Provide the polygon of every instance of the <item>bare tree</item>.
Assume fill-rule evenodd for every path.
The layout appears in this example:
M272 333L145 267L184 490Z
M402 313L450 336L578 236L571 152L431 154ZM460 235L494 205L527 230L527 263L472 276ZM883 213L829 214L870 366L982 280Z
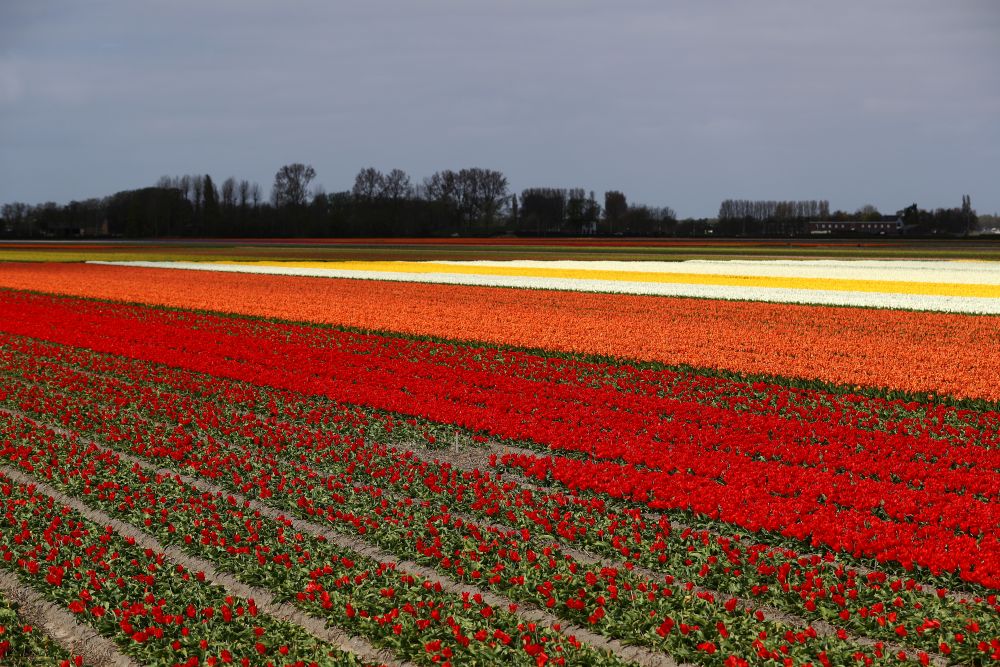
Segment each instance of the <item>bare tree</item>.
M459 171L456 181L458 205L467 227L471 227L475 224L488 225L492 224L502 204L507 200L507 179L500 171L477 168L469 168Z
M207 209L218 209L219 201L219 194L210 175L206 174L202 179L202 188L203 206Z
M866 204L856 211L856 215L860 221L876 221L880 219L881 215L877 208L874 205Z
M221 190L221 203L224 209L231 209L235 207L237 199L236 193L237 189L237 186L235 178L229 177L222 183Z
M413 192L410 178L402 169L393 169L382 178L382 182L381 195L389 199L396 200L406 199L412 196Z
M28 204L21 202L5 203L0 210L0 216L5 220L5 232L31 235L30 234L32 230L30 224L29 215L31 208Z
M316 176L314 167L300 163L294 163L280 168L276 174L272 191L272 199L276 207L306 205L308 194L308 185Z
M961 216L964 228L964 235L968 236L971 231L978 225L978 217L971 207L971 196L967 194L962 196Z
M424 195L428 200L455 206L457 206L459 185L458 184L458 174L451 170L443 170L445 171L436 172L430 177L425 178L423 182Z
M352 189L352 193L355 198L365 200L373 200L382 196L385 186L385 176L376 169L372 167L367 167L360 170L356 177L354 185Z
M520 199L520 216L522 228L537 234L562 232L565 220L567 204L567 190L563 188L534 187L523 190Z
M180 190L182 195L186 198L193 204L195 204L193 187L191 177L187 175L183 175L176 180L176 186Z
M244 179L239 182L238 190L239 202L240 207L245 209L248 205L250 201L250 193L251 187L250 182Z
M609 232L614 233L615 223L620 221L624 217L628 210L628 205L625 195L619 191L605 191L604 215L609 227Z
M190 179L191 183L191 191L193 198L193 203L196 210L200 210L203 204L204 186L201 176L196 175Z

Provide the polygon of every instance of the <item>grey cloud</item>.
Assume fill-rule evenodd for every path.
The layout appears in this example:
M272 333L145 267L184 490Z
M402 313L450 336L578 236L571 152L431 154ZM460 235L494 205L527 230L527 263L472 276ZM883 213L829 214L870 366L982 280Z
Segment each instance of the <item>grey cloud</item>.
M94 3L3 3L0 10L0 123L0 200L65 200L150 184L161 174L197 172L248 177L267 187L277 167L289 161L311 162L328 192L348 187L360 166L403 167L416 179L442 168L478 165L505 170L515 188L549 185L623 189L633 201L671 205L683 215L713 215L723 197L827 197L835 207L852 209L869 202L889 211L915 201L926 207L954 206L967 191L980 212L1000 211L1000 194L995 187L1000 129L997 111L1000 94L1000 12L992 2L729 2L711 3L527 1L487 2L374 0L370 2L280 2L247 1L144 3L106 0Z

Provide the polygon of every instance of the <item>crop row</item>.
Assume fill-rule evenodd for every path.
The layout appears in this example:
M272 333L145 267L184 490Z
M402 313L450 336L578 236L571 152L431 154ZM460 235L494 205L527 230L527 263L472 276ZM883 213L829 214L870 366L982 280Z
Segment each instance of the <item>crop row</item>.
M583 614L599 631L617 627L621 631L628 626L609 614L607 620L598 627L598 623L604 620L604 609L608 608L614 613L630 612L633 616L632 620L660 630L664 634L669 635L669 630L676 623L680 630L663 639L666 644L681 644L693 642L701 646L700 650L712 653L724 649L731 649L739 644L740 639L745 639L747 623L754 621L741 619L740 611L730 607L725 623L732 627L732 637L725 625L718 625L723 622L710 619L722 618L716 613L722 611L722 605L717 609L710 606L711 598L693 603L689 600L678 600L668 597L663 599L675 604L663 604L652 592L658 592L658 587L651 586L649 592L643 594L648 596L648 601L645 605L637 604L637 600L631 600L629 604L610 600L605 602L600 595L596 595L598 606L592 610L584 609L585 605L581 604L577 608L574 603L590 597L590 590L586 595L579 585L598 575L589 571L579 571L579 579L575 581L572 575L578 571L577 567L571 562L556 561L554 550L546 549L536 557L528 548L524 559L530 566L521 568L522 572L534 573L533 579L537 590L536 595L541 594L557 612L576 611L576 615ZM466 554L456 550L453 558L443 558L444 563L453 562L455 569L460 575L463 571L463 565L486 568L491 554L484 553L483 542L473 547L468 538L458 535L458 541L450 526L440 522L436 525L428 521L426 527L430 534L449 539L452 545L465 543ZM625 594L634 596L632 580L626 573L617 578L614 572L601 572L601 581L595 581L588 588L600 593L609 588L608 595L614 590L616 581L620 580ZM368 522L364 527L378 533L382 539L378 542L390 545L394 542L398 546L403 536L385 529L379 530L374 518L380 514L377 508L367 516L352 513L347 517L352 521L364 520ZM642 606L663 609L673 609L675 616L657 620L634 618L636 614L646 614ZM33 449L28 451L21 449L21 456L27 456L27 460L21 459L20 464L24 466L35 467L35 461L44 462L51 456L51 450L41 455ZM767 637L766 630L770 629L774 634L776 629L765 624L754 622L754 632L751 636ZM815 633L795 633L801 636L791 641L808 644L810 639L815 639ZM525 584L524 575L517 576L517 569L511 567L514 583ZM709 641L705 641L705 634L715 636L718 632L720 647ZM404 526L410 535L418 528L418 524L412 521ZM471 570L468 579L474 582L480 578L479 570ZM504 586L498 581L497 585L491 583L490 588L511 590L513 586ZM802 654L802 647L793 645L792 655ZM778 642L787 652L790 648L780 639ZM646 587L640 583L634 589L645 591ZM514 552L513 564L522 560ZM686 621L702 620L701 625ZM88 489L83 489L84 497L89 496ZM760 650L766 648L764 642L760 642ZM269 492L263 496L275 499ZM467 526L471 531L475 531L475 526ZM7 454L17 456L15 451ZM757 625L764 628L763 634ZM565 600L566 606L562 605L561 600ZM81 467L78 463L73 470ZM546 561L547 568L541 565ZM594 600L587 600L592 605ZM286 506L293 503L285 502ZM103 473L99 478L107 475Z
M919 391L937 391L955 396L1000 399L1000 377L993 353L1000 343L998 318L867 309L492 288L240 274L148 268L64 264L41 266L26 263L5 265L0 280L4 287L146 303L175 308L215 310L229 313L488 342L493 344L654 360L747 373L774 373L776 369L791 377Z
M405 444L416 427L405 421L379 415L366 415L356 409L347 410L317 399L300 396L294 408L273 391L267 391L268 401L274 403L269 417L234 411L225 406L203 401L192 402L191 396L175 396L163 390L165 384L186 377L189 382L199 380L195 375L178 375L172 378L157 374L155 395L142 386L74 373L65 369L47 368L58 376L47 379L65 388L71 384L94 400L114 396L117 403L127 402L131 408L155 419L159 417L197 427L221 441L235 437L253 437L255 444L267 440L267 446L281 448L281 442L294 443L301 449L317 436L316 423L328 431L332 423L343 433L349 431L353 436L361 432L376 433L387 443ZM516 519L520 522L537 523L557 536L572 539L576 533L586 534L587 530L614 533L610 523L595 526L595 516L606 517L594 510L605 505L607 501L590 501L582 506L582 517L566 512L566 505L572 501L562 494L527 496L515 487L493 483L489 475L476 475L472 495L458 496L458 506L470 509L489 519L505 512L510 520L515 520L506 506L532 505L530 514ZM237 393L231 383L228 391L217 385L221 381L215 380L214 395L227 397L227 402L234 400ZM643 530L621 511L628 524L618 529L628 534ZM427 464L419 463L423 468L415 475L420 479L435 478L439 471L426 469ZM255 405L251 388L240 388L245 405ZM392 460L384 461L386 468L408 468L407 462ZM556 523L547 519L546 515L557 508L560 513ZM385 457L381 449L375 446L369 454L375 457ZM37 360L31 359L36 366L31 377L42 378ZM83 388L86 382L93 383L88 392ZM661 538L655 534L647 540L653 542ZM719 553L720 557L733 558L732 554ZM633 510L628 516L639 516Z
M683 654L685 645L709 653L746 649L747 644L758 644L756 651L776 655L823 655L828 648L832 655L865 655L861 649L839 639L819 640L811 630L788 633L788 629L750 617L733 604L717 602L712 596L674 596L673 589L644 580L626 571L586 570L552 546L536 551L526 548L519 534L506 535L481 529L434 509L427 501L416 503L409 498L390 505L377 487L349 487L330 476L309 486L285 473L289 464L247 452L240 456L213 460L211 478L242 493L255 495L274 505L315 517L319 516L353 530L400 554L410 554L452 575L522 599L538 601L560 615L592 626L599 631L665 646L673 652ZM181 445L175 439L170 447L147 441L131 449L155 459L158 449L163 461L175 460L182 469L188 456L200 454L197 442ZM132 421L132 432L135 436L138 421ZM702 632L717 640L707 642ZM21 464L36 465L32 459Z
M365 464L365 468L350 461L352 478L355 483L362 481L359 476L363 473L383 487L388 483L393 483L397 489L427 496L437 493L439 499L443 496L459 505L462 497L479 498L472 505L480 504L479 509L490 515L490 506L481 505L484 487L482 484L460 484L453 472L449 475L447 470L429 471L426 463L411 462L408 470L406 464L408 457L390 457L384 450L368 446L359 447L355 442L352 451L347 452L359 458L359 463ZM185 424L185 429L191 429L193 425L207 425L207 429L218 428L220 413L209 410L210 405L189 401L182 408L177 406L183 404L172 400L168 393L161 391L151 392L147 390L145 398L140 395L124 393L124 384L113 388L107 384L101 384L95 395L107 394L113 402L127 407L125 413L117 418L127 419L130 431L134 435L140 422L136 416L136 412L159 411L161 416L168 416ZM299 431L274 419L269 419L266 424L256 424L259 428L282 434L286 440L290 438L292 442L286 442L284 447L296 454L292 458L302 459L304 451L315 450L307 445L316 443L318 434ZM906 617L908 611L910 617L917 618L927 611L921 611L923 603L942 611L932 603L916 601L915 606L908 604L902 604L903 598L895 596L899 601L893 610L881 615L878 603L872 605L876 611L871 617L870 625L874 626L877 620L885 624L888 618L895 622L898 616ZM227 434L229 440L235 435L248 441L247 446L248 452L256 448L269 448L281 451L280 439L264 441L259 434L255 436L252 431L246 431L252 426L245 420L252 415L242 415L243 419L239 422L239 426ZM653 554L657 556L669 554L675 563L679 554L690 554L689 549L693 549L695 545L708 546L707 536L703 534L683 535L682 543L675 549L667 550L664 544L654 544ZM62 406L67 412L60 413L64 421L71 421L73 415L78 415L73 425L87 431L87 426L82 420L103 418L100 407L89 403L85 409ZM514 502L513 506L519 508L520 520L528 525L540 526L551 523L544 515L540 515L537 507L525 506L524 501ZM286 467L289 461L274 460L266 461L261 470L249 471L267 474L267 470L272 471L271 475L277 477L274 471L281 471L283 462ZM939 630L940 624L936 628L933 622L918 630L915 622L913 628L915 636L925 642L932 636L939 636L938 632L927 634L928 629ZM721 548L722 552L730 559L741 553L740 548L724 542L712 543L712 548ZM596 544L613 549L620 549L621 536L609 535L609 540L598 540ZM61 383L66 386L72 385L78 388L85 384L85 378L77 374L74 380L64 376ZM791 569L769 568L764 564L758 571L770 574L778 573L778 577L786 577ZM225 436L220 434L218 439L207 433L203 433L207 446L217 446ZM891 587L906 586L902 595L907 595L913 588L913 581L908 582L892 582ZM815 590L813 605L815 612L815 599L819 600L822 607L825 597L824 592L821 587ZM811 581L804 589L800 586L790 597L798 596L815 586L815 581ZM367 463L360 457L371 455L364 453L378 450L381 461L370 458ZM751 560L758 558L761 549L750 548L746 553ZM525 498L524 494L509 487L508 498ZM717 579L725 582L725 575L730 575L733 569L723 570L720 566ZM174 443L183 442L186 447L194 440L187 435L178 440L176 432ZM868 589L875 591L880 590L878 578L869 581ZM857 595L857 587L852 585L853 593L845 589L841 583L840 591L853 597ZM23 396L19 401L22 407L37 405ZM863 620L868 609L862 606L854 608ZM719 560L714 556L709 556L700 565L699 570L704 569L712 559ZM906 628L902 623L889 629L890 634L899 634L899 628ZM327 456L323 461L329 466L336 462L327 450ZM951 609L943 616L952 622L955 609ZM143 443L143 451L157 448L150 443ZM754 585L753 587L766 593L767 585ZM302 474L303 470L301 466L297 471L293 470L290 474ZM488 489L490 493L496 493L497 484ZM329 485L329 477L318 480ZM853 577L849 572L845 578L849 583ZM322 449L332 446L330 442L323 443ZM452 489L451 494L444 494L444 489ZM902 607L909 607L917 611L898 609ZM841 604L846 603L846 597L841 596ZM801 571L804 567L797 565L796 572ZM693 562L686 564L691 572ZM777 552L772 549L768 556L772 556ZM107 431L106 435L114 435L115 432ZM845 610L833 607L838 613ZM268 494L275 493L268 487ZM487 477L481 477L481 480L489 481ZM390 470L396 473L395 480ZM786 580L785 587L791 589ZM316 512L316 507L311 507L312 511ZM446 473L438 480L437 476ZM805 609L809 610L808 600ZM243 486L242 491L249 490ZM669 530L665 536L670 537ZM891 590L888 584L885 589ZM219 473L216 468L213 473ZM564 520L560 525L566 525ZM690 541L685 546L684 541ZM805 579L810 580L808 574Z
M578 386L522 380L496 372L456 370L423 361L420 341L370 340L349 348L329 344L340 332L306 327L122 306L113 308L80 301L17 294L18 317L4 327L109 352L122 351L152 361L169 362L195 370L353 401L384 410L404 412L509 438L525 439L597 459L573 467L556 458L566 483L644 502L655 509L685 509L755 530L766 529L856 555L927 567L936 572L957 571L963 579L988 585L998 582L995 506L979 478L996 476L995 451L979 446L973 452L934 438L845 428L834 424L802 423L790 418L743 419L744 415L719 409L706 422L703 406L653 405L652 398L611 391L585 391ZM529 466L548 466L541 458ZM621 483L607 489L608 479Z
M271 519L248 509L229 495L207 493L184 483L179 478L150 473L137 466L128 467L113 453L77 443L21 418L4 421L4 432L11 442L3 456L49 483L120 520L212 562L221 571L228 572L245 583L270 589L278 601L291 603L354 634L364 636L406 658L425 663L435 655L446 663L450 657L461 663L511 661L515 664L536 664L539 655L552 660L554 664L610 664L615 662L556 632L524 623L509 610L496 608L477 599L443 593L440 583L398 569L393 563L381 563L330 544L327 540L291 529L290 522Z
M354 657L322 644L296 627L258 612L252 601L226 595L225 591L200 581L198 575L166 560L164 554L137 547L131 539L92 522L29 485L16 483L0 472L0 566L15 572L35 589L105 635L113 638L125 652L145 665L245 664L316 665L358 664Z

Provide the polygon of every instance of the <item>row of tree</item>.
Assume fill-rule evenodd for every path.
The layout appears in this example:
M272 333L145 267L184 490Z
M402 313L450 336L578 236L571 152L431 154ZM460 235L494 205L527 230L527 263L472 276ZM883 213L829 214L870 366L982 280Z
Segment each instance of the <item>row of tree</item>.
M311 166L297 163L283 166L276 172L269 199L259 184L230 177L218 185L210 175L163 176L155 186L120 192L107 198L72 202L64 207L50 202L36 207L14 202L1 208L0 233L8 237L46 237L63 238L87 236L140 237L411 236L490 235L514 232L529 234L566 235L609 233L648 235L673 233L676 217L671 208L629 207L622 192L605 192L606 214L597 202L595 194L582 189L530 188L518 195L508 192L508 180L500 171L481 168L438 171L415 185L408 174L398 168L385 173L370 167L359 170L351 190L328 194L320 187L310 188L317 172Z
M721 232L726 235L755 236L793 236L808 233L807 222L830 219L829 202L825 200L802 200L794 201L727 199L721 203L718 216L718 226Z
M294 162L276 171L269 198L258 183L229 177L218 186L210 175L163 176L153 187L124 191L105 198L71 202L63 207L53 202L32 206L17 202L0 207L0 235L10 238L141 237L325 237L489 235L508 233L543 236L612 235L635 236L693 235L746 236L806 236L818 220L835 222L901 220L904 233L965 235L976 228L976 216L966 195L961 208L924 211L914 204L892 216L884 216L870 204L852 213L831 211L827 200L788 201L731 199L722 201L717 220L679 220L671 207L630 206L622 191L605 191L602 206L594 193L578 188L527 188L519 194L509 193L507 179L500 171L478 168L439 171L415 184L401 168L384 173L370 166L357 172L352 189L328 194L320 187L311 187L317 172L309 165Z
M961 207L955 208L940 208L930 211L921 209L914 203L899 212L904 228L912 233L930 235L937 235L966 236L977 229L979 225L978 216L971 206L971 197L963 194Z
M915 203L893 214L882 214L874 205L866 204L852 213L840 210L831 212L827 200L807 200L791 201L726 199L721 204L715 229L718 235L731 236L809 236L817 222L854 223L888 222L897 224L895 233L926 236L939 235L967 235L977 228L977 216L971 205L970 195L963 195L961 208L939 208L933 211L919 209ZM839 227L841 233L857 233L857 226L842 223Z

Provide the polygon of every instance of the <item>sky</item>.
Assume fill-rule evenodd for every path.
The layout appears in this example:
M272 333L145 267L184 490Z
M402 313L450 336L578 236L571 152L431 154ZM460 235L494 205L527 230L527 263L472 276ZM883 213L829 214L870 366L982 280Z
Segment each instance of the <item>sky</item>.
M680 217L713 217L723 199L829 199L831 209L855 210L869 203L890 214L914 202L924 208L957 207L966 193L979 214L1000 212L1000 4L992 0L795 0L725 1L451 0L279 1L247 0L93 1L0 0L0 202L61 203L152 185L163 175L210 174L217 183L229 176L258 182L269 193L277 169L294 161L312 165L326 192L349 190L360 168L404 169L417 184L435 171L475 166L503 171L514 193L528 187L580 187L598 192L621 190L632 203L673 207Z

